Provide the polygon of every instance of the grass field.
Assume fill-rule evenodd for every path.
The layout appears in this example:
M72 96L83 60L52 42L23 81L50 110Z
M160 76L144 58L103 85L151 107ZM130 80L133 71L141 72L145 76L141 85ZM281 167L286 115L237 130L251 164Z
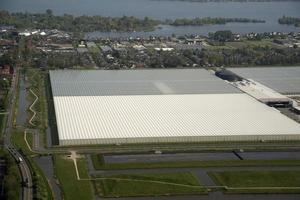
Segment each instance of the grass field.
M92 185L90 181L78 180L77 179L75 169L72 160L67 159L65 155L54 155L54 166L56 175L60 183L61 187L63 191L64 199L67 200L89 200L94 199L93 190ZM80 173L85 173L84 170L87 170L81 167L80 168Z
M24 131L22 130L16 130L12 133L12 137L11 138L13 143L17 148L22 149L22 151L26 156L30 156L36 154L29 150L27 145L24 139ZM29 134L29 132L26 136L27 140L30 145L32 144L32 134Z
M159 168L179 168L202 167L211 167L242 166L300 166L300 160L238 160L204 161L198 161L176 162L147 162L141 163L143 162L131 163L105 163L102 155L92 154L91 157L93 164L94 168L98 170L113 169L136 169Z
M86 159L85 157L81 157L83 158L78 158L76 159L77 163L77 166L80 178L82 179L86 179L90 178L90 177L88 173Z
M143 196L156 196L169 195L192 194L207 194L207 189L201 187L200 183L197 179L192 173L186 172L180 173L164 173L142 174L125 174L119 175L109 176L107 177L115 179L110 179L100 180L94 181L94 186L97 193L105 197L120 197ZM184 184L182 185L175 185L177 184ZM200 186L198 187L192 187L194 186Z
M100 49L97 47L92 47L88 48L89 52L93 54L96 54L100 53Z
M21 177L19 169L15 160L5 149L0 148L0 157L5 160L5 170L2 171L2 177L3 175L2 182L3 186L2 184L4 190L1 191L3 196L2 195L2 199L17 200L21 199L20 198L21 188L20 186L21 182Z
M265 40L255 41L251 41L247 40L232 42L227 42L225 43L227 47L236 48L240 48L249 47L253 48L254 47L266 47L266 46L278 48L282 48L281 46L274 43L270 40L264 39Z
M31 157L36 155L35 153L31 152L28 148L27 144L25 143L24 136L24 131L20 130L17 130L12 133L12 141L16 148L21 149L24 155L26 155L28 162L32 172L33 172L33 182L36 191L35 196L38 199L52 199L52 193L50 187L46 178L42 171L37 165ZM26 138L29 143L32 144L32 136L31 134L27 134Z
M266 192L300 192L300 189L286 188L287 189L281 188L264 188L267 187L300 187L300 171L228 171L224 172L210 172L209 174L218 184L229 187L235 188L237 189L228 189L228 191L233 192L249 192L253 193L259 192L257 193Z
M47 179L43 173L43 171L42 171L31 157L26 158L28 159L30 166L32 172L33 170L33 184L35 187L36 192L35 195L35 199L53 200L52 192Z
M47 128L48 124L47 113L47 106L45 88L45 76L46 76L45 72L39 71L41 70L32 69L28 69L26 72L26 76L28 77L28 81L32 90L39 98L39 99L36 103L33 108L37 113L37 114L33 122L35 124L39 127L37 128L43 129ZM33 103L36 98L31 92L28 92L28 94L27 98L30 102L29 106ZM29 112L29 119L32 115L31 111Z
M4 126L4 122L5 116L6 115L0 114L0 134L1 136Z

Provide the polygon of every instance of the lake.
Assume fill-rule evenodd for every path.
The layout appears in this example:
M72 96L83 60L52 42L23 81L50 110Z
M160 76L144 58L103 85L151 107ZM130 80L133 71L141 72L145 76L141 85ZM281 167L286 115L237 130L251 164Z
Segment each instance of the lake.
M65 13L77 15L98 15L115 17L124 15L142 18L146 16L157 19L193 18L196 17L236 17L253 18L266 20L266 23L262 24L229 23L225 25L214 25L198 27L177 27L165 26L152 32L143 33L99 33L97 32L87 35L93 37L101 35L105 37L124 37L131 36L168 35L175 33L176 35L193 34L200 34L205 35L210 32L229 29L237 33L260 32L269 32L273 31L282 32L299 32L300 28L278 24L277 20L284 15L289 16L300 17L300 2L249 2L245 3L231 2L221 2L217 3L213 2L205 3L193 2L171 1L139 0L0 0L0 8L14 12L20 11L37 12L45 12L46 9L52 9L55 14L61 15Z

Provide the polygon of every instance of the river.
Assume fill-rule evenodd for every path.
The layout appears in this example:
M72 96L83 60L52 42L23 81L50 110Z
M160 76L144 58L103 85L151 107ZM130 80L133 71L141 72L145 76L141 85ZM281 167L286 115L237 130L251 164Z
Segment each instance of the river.
M165 26L152 32L126 33L94 33L87 35L93 37L101 35L105 37L119 37L138 36L161 35L165 36L173 33L177 35L192 34L199 34L206 35L207 33L219 30L231 30L237 33L260 32L269 32L273 31L282 32L299 32L300 29L293 26L282 25L278 24L277 20L284 15L296 17L300 17L300 2L249 2L245 3L235 2L213 2L205 3L193 2L171 1L139 0L25 0L0 0L0 8L14 12L20 11L37 12L45 12L46 9L52 9L55 14L61 15L65 13L77 15L99 15L116 17L124 15L142 18L146 16L157 19L193 18L198 17L236 17L253 18L266 20L265 24L241 23L229 23L225 25L215 25L192 27L177 27Z

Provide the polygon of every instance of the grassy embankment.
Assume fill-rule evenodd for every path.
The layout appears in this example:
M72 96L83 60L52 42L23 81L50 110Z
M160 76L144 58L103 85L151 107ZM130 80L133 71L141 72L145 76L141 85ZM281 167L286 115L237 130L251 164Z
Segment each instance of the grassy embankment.
M298 193L300 192L300 171L227 171L225 172L210 172L209 174L218 184L223 186L227 186L226 192L235 193ZM292 188L294 187L299 187L299 188Z
M176 173L163 173L141 174L125 174L109 176L103 176L110 179L99 180L95 180L94 183L95 191L102 196L107 197L122 197L145 196L151 196L174 195L199 194L207 194L208 190L202 187L198 180L192 173L188 172L180 172Z
M17 165L16 161L14 159L9 153L2 149L0 149L0 157L5 159L6 165L6 171L5 169L3 176L4 174L4 190L2 191L4 195L4 199L14 200L18 200L20 199L21 187L20 188L21 181L21 177L20 172Z
M46 177L45 176L42 171L34 161L31 157L36 156L36 154L30 151L24 139L24 132L21 130L17 130L12 133L12 141L16 148L20 149L25 156L29 164L29 166L32 172L33 181L34 195L37 199L42 199L49 200L53 199L51 190L48 182ZM30 145L32 144L32 137L29 133L27 136L27 140Z
M47 109L45 87L45 80L46 72L34 69L28 69L26 72L26 76L29 83L29 87L38 97L39 98L33 108L37 113L37 114L33 122L39 129L45 129L48 125L47 113ZM29 90L28 92L27 99L28 99L30 103L28 104L31 105L33 103L36 98ZM29 115L31 118L32 114L31 111L29 111Z
M32 122L35 126L29 124L27 125L31 128L37 128L39 131L40 135L40 139L45 145L46 139L46 129L48 126L47 104L45 79L46 80L47 73L40 70L34 69L27 69L26 72L26 76L29 84L29 88L38 96L38 100L33 107L33 111L34 109L36 111L36 115ZM33 105L32 104L36 99L36 98L28 89L27 96L27 100L29 101L29 105ZM28 120L32 117L33 113L28 109Z
M147 196L175 195L184 194L207 194L208 190L201 186L196 177L192 174L188 172L182 173L139 174L126 174L107 176L97 176L90 178L88 173L86 159L82 158L77 158L77 164L80 177L81 180L78 180L76 174L73 161L65 155L54 155L55 172L62 187L64 198L67 199L93 199L94 190L98 196L111 197Z
M76 172L74 166L73 162L70 158L69 160L66 155L54 155L54 166L56 175L60 183L63 192L64 198L66 200L89 200L94 199L92 186L91 181L87 180L77 180ZM84 159L77 161L79 171L81 178L86 178L86 176L88 176L86 168L84 165L85 160Z
M208 49L214 50L223 49L231 49L248 48L254 48L261 47L266 48L264 47L277 48L285 48L281 45L280 45L273 43L271 39L263 39L261 40L252 40L254 41L249 40L245 40L230 42L225 42L224 45L219 45L213 46L215 45L208 46Z
M134 169L165 168L180 168L203 167L228 167L233 166L237 167L241 166L300 166L300 160L229 160L207 161L195 161L175 162L177 161L171 162L147 162L125 163L105 163L102 155L93 154L91 157L95 170L127 169Z
M4 123L5 119L4 121L5 118L5 115L4 114L0 114L0 137L2 134L4 126L5 127Z

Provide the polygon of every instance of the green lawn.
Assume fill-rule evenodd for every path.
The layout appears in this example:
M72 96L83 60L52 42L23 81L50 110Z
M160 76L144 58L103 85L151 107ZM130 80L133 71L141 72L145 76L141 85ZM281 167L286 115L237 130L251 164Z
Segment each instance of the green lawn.
M202 167L212 167L235 166L288 166L300 166L300 160L234 160L202 161L198 161L176 162L147 162L141 163L143 162L131 163L104 163L102 155L97 155L95 154L91 156L93 163L94 168L98 170L113 169L141 169L146 168L144 169L151 168L179 168Z
M0 134L1 134L3 130L2 130L4 127L4 123L5 115L4 114L0 114Z
M100 49L97 47L92 47L88 48L89 52L93 54L99 54L100 53Z
M248 47L248 46L253 48L254 47L259 47L257 46L263 47L270 46L268 47L282 48L281 46L276 44L271 41L273 40L262 39L264 40L254 41L247 40L232 42L227 42L225 43L227 47L237 48L241 48Z
M86 159L84 156L83 158L79 158L75 161L77 161L77 166L80 178L82 179L86 179L90 178L89 173L88 175L87 164Z
M52 193L48 182L45 176L42 171L31 157L37 155L37 154L30 151L24 139L24 131L22 130L15 130L12 134L11 138L12 142L16 147L16 148L21 149L24 155L26 155L28 162L32 172L33 172L33 183L36 189L35 197L38 199L52 199ZM32 143L32 135L31 133L27 133L27 140L31 146Z
M157 196L168 195L191 194L207 194L208 190L202 187L197 179L192 173L188 172L182 172L180 173L164 173L142 174L123 174L111 176L105 176L107 177L116 179L110 179L100 180L94 181L94 186L97 193L105 197L119 197L142 196ZM131 180L120 180L122 179L133 179ZM152 181L159 181L157 182L150 182ZM177 184L184 184L182 185L175 185ZM198 187L192 187L194 186L200 186Z
M87 200L94 199L93 190L92 185L90 181L81 180L77 180L75 169L73 163L73 161L67 158L66 155L54 155L54 162L55 172L58 179L62 188L64 197L65 200ZM80 168L80 170L84 170L84 168ZM79 172L82 173L82 171Z
M247 189L243 189L249 187L249 189L253 188L254 192L300 192L300 189L288 189L281 188L267 189L265 188L257 189L257 187L300 187L300 171L229 171L223 172L210 172L209 174L218 184L229 187L235 188L237 189L227 189L230 190L235 190L239 191L238 188L241 188L242 193L247 191Z
M48 124L47 113L47 103L45 89L46 91L45 83L45 79L46 73L39 70L33 69L28 69L26 72L26 76L28 77L28 81L32 90L38 97L39 98L33 108L37 113L37 114L33 122L38 128L43 129L47 128ZM32 93L28 91L27 95L27 99L30 103L29 106L33 103L36 98ZM30 110L29 113L29 117L30 119L33 114Z
M15 200L19 200L20 199L21 187L21 177L19 169L13 157L5 150L1 148L0 149L0 157L5 160L6 164L5 162L6 167L5 170L2 171L2 175L4 175L3 180L2 178L4 184L3 193L4 197L3 199Z
M17 148L22 149L23 153L28 156L35 155L35 153L34 153L29 150L27 145L24 139L24 131L22 130L16 130L12 132L12 136L11 138L12 142ZM27 132L26 137L29 144L30 146L32 143L32 134Z
M227 45L211 45L207 47L208 49L213 50L228 49L234 49L234 47Z

